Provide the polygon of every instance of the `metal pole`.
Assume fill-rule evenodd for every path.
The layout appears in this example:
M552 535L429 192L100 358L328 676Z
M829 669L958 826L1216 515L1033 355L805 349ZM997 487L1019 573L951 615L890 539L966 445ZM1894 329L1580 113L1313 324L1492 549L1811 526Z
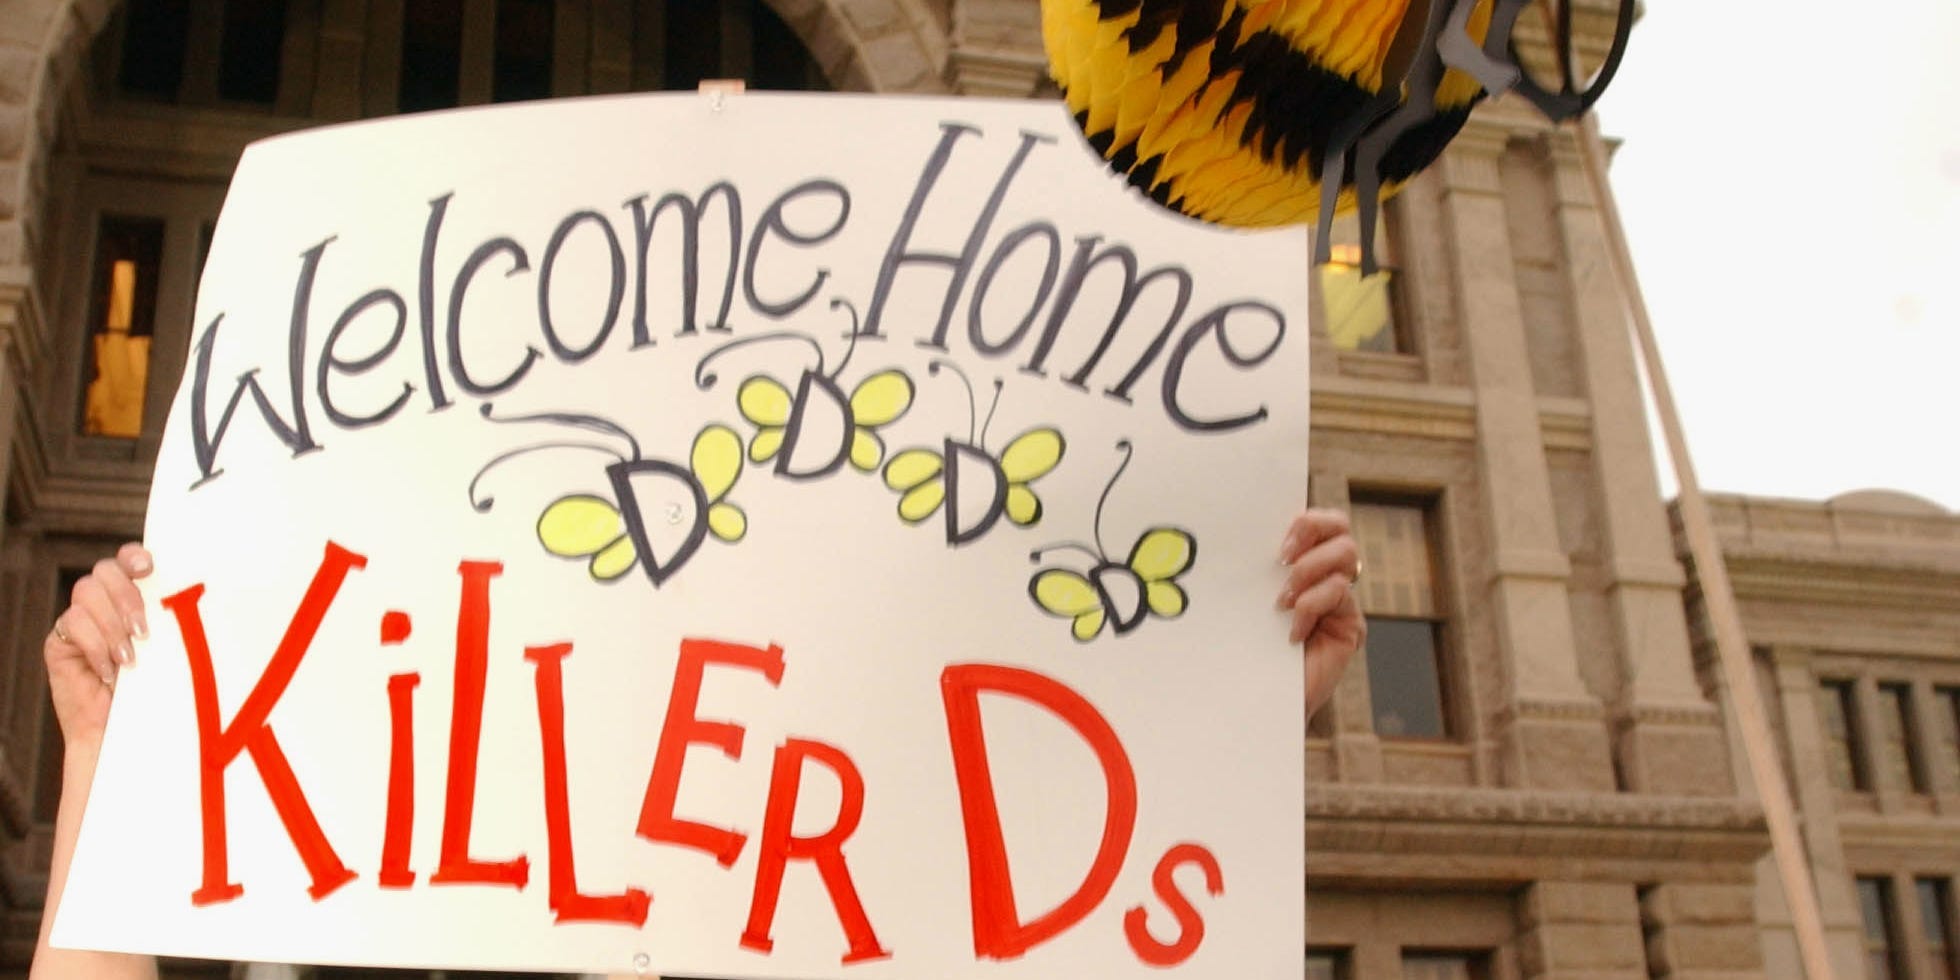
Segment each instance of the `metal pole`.
M1631 313L1632 328L1680 488L1678 505L1729 694L1737 727L1769 829L1774 856L1792 918L1803 965L1810 980L1834 980L1814 884L1786 781L1776 752L1735 598L1706 500L1699 486L1632 261L1620 215L1607 176L1605 152L1595 116L1589 112L1578 118L1577 136L1587 175L1605 230L1609 253Z

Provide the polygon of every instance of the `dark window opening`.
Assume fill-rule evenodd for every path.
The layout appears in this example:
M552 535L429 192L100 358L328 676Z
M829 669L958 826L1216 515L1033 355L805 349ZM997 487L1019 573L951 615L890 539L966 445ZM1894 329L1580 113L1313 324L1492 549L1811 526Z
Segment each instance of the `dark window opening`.
M463 0L407 0L404 5L398 108L404 113L454 107L459 103Z
M1858 734L1853 682L1846 680L1822 680L1819 684L1819 705L1830 754L1832 780L1837 789L1845 791L1861 791L1870 789L1870 782L1864 761Z
M1912 709L1911 685L1900 683L1888 683L1879 685L1884 740L1884 765L1895 787L1918 793L1930 793L1930 773L1918 750L1917 719Z
M695 89L703 80L721 77L720 48L721 28L719 2L694 1L668 4L665 11L665 88L673 90Z
M1920 908L1925 946L1924 976L1933 980L1960 980L1960 950L1956 950L1954 939L1954 910L1949 882L1941 878L1920 878L1915 883Z
M759 0L748 0L752 13L752 83L755 88L766 90L809 90L823 88L821 75L803 42L772 8Z
M1339 950L1309 950L1305 956L1306 963L1305 980L1350 980L1346 952Z
M1372 696L1376 734L1385 737L1443 738L1449 734L1443 701L1438 636L1439 625L1431 621L1370 616L1365 653Z
M120 88L124 94L165 101L177 101L182 84L189 36L190 0L130 0L126 8L122 57L119 73Z
M551 97L554 47L554 3L550 0L498 0L496 11L496 38L492 98L498 102L522 101Z
M1888 878L1860 878L1856 880L1864 931L1868 980L1891 980L1901 975L1894 942L1895 924Z
M223 33L220 48L218 95L221 100L269 105L277 100L288 5L286 0L225 0Z

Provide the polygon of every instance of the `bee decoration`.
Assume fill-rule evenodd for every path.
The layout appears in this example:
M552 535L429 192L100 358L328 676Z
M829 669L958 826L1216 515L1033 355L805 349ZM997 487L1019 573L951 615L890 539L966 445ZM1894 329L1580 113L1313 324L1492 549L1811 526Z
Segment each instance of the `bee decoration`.
M1030 484L1057 467L1066 449L1063 433L1052 427L1037 427L1012 438L997 455L985 448L987 431L999 402L1003 382L995 380L993 404L976 434L977 399L970 379L955 364L935 358L927 369L935 377L943 368L951 371L966 388L969 398L969 432L965 442L946 436L941 449L913 448L897 453L883 471L887 487L901 494L897 513L906 524L919 525L943 509L946 542L952 547L968 543L987 533L1004 515L1015 526L1031 526L1040 520L1044 508Z
M633 436L615 423L597 416L557 413L496 418L487 403L480 410L485 419L500 423L544 422L622 439L631 455L603 443L560 441L529 445L499 454L478 471L468 487L472 507L481 514L491 511L496 498L481 494L481 483L493 468L517 457L549 449L577 449L611 454L615 461L603 468L613 495L574 493L559 497L544 509L535 525L538 538L545 551L561 558L586 560L590 578L603 582L616 581L637 565L656 588L683 568L709 535L724 542L737 542L746 535L747 517L742 508L726 499L743 469L741 440L732 428L718 424L706 425L694 438L687 467L660 458L646 459Z
M1315 263L1325 264L1335 211L1357 211L1364 275L1374 272L1373 227L1378 205L1438 158L1485 97L1515 91L1555 122L1582 114L1598 98L1618 70L1637 10L1636 0L1606 0L1616 17L1613 36L1591 73L1575 65L1572 23L1579 0L1554 0L1558 89L1549 89L1521 67L1513 32L1526 0L1042 0L1043 34L1050 70L1088 143L1118 174L1159 205L1205 221L1244 228L1317 221Z
M1125 439L1115 445L1125 455L1098 502L1094 519L1095 547L1078 542L1061 543L1031 552L1030 561L1039 564L1047 553L1060 550L1078 550L1095 561L1086 573L1056 566L1041 570L1030 579L1028 591L1035 604L1051 615L1072 619L1071 632L1075 639L1084 643L1095 639L1108 624L1119 637L1140 626L1148 614L1167 619L1179 617L1188 607L1188 596L1176 579L1194 565L1197 541L1184 529L1162 526L1148 528L1133 545L1125 562L1113 561L1101 538L1103 511L1111 491L1131 461L1134 447Z
M885 446L875 431L902 416L911 404L915 388L909 376L896 369L881 370L860 381L847 398L837 380L853 356L859 336L856 309L844 299L832 299L831 308L847 310L852 320L847 351L834 370L826 372L824 350L808 335L792 332L764 334L733 341L706 354L696 367L696 386L705 391L715 386L719 377L708 370L709 363L729 351L755 343L801 340L815 349L815 365L803 371L793 391L781 381L766 374L751 375L737 388L738 411L758 430L748 446L748 460L759 465L773 460L776 475L798 480L812 480L834 473L847 462L863 473L875 472L884 458Z

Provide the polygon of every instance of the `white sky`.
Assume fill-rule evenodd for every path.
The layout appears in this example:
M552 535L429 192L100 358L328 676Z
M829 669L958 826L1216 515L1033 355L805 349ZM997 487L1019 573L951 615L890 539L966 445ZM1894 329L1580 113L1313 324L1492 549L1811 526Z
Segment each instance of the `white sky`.
M1706 490L1819 500L1847 490L1875 487L1903 490L1960 511L1960 112L1953 100L1960 87L1960 4L1947 0L1872 0L1852 5L1649 0L1620 75L1598 105L1605 134L1624 139L1611 174L1698 474Z

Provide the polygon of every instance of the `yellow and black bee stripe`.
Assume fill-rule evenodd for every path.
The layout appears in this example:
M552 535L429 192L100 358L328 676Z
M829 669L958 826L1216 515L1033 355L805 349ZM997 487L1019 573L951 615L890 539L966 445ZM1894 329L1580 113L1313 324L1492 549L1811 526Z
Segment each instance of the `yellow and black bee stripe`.
M1341 130L1381 119L1356 120L1357 113L1377 114L1404 20L1428 8L1419 0L1043 0L1044 37L1053 74L1088 141L1139 189L1162 205L1203 220L1232 226L1268 226L1312 220L1320 208L1320 176ZM1435 114L1399 134L1379 161L1382 199L1439 156L1485 93L1471 74L1449 67L1435 84ZM1479 44L1490 24L1492 0L1478 0L1466 27ZM1354 164L1345 159L1338 208L1354 207Z

